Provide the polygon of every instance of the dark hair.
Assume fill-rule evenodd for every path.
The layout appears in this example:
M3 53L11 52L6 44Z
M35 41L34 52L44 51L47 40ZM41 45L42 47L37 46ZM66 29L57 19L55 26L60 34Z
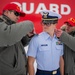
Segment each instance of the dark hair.
M58 23L58 20L42 20L43 25L44 24L49 23L50 24L54 24Z

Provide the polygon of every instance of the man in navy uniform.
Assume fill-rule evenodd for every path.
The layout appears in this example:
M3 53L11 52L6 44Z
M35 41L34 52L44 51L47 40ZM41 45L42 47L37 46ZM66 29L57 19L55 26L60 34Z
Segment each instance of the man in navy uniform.
M37 66L37 70L36 75L64 75L64 67L63 52L63 45L60 40L56 37L54 29L55 31L56 27L56 26L58 22L58 19L62 18L61 17L61 15L56 13L49 10L43 10L40 12L42 16L42 21L41 23L43 27L43 32L42 32L39 34L35 36L34 36L30 42L28 49L27 56L28 54L28 67L29 75L35 75L34 64L35 58L36 60Z

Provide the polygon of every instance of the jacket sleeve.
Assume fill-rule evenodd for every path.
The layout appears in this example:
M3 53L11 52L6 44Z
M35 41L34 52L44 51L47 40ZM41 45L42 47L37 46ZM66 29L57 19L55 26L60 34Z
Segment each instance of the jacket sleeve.
M65 32L63 32L60 38L61 41L70 48L74 51L75 51L75 37L72 36Z
M28 45L31 38L30 39L27 35L23 37L21 41L23 45L23 46L27 46Z
M30 21L25 21L11 25L8 25L5 23L4 22L0 23L0 46L10 46L18 42L18 41L22 41L20 40L25 36L26 36L27 33L32 31L33 29L33 23Z

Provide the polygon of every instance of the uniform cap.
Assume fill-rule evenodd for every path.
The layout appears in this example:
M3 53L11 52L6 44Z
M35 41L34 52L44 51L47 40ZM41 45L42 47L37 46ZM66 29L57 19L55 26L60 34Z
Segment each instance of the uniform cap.
M75 18L69 18L68 20L63 23L69 23L71 26L75 26Z
M20 6L18 6L18 5L14 3L10 3L6 5L3 9L3 11L6 10L12 10L16 11L20 13L20 16L24 17L25 15L26 14L22 11L21 10Z
M42 16L42 20L57 20L61 18L62 16L59 14L55 12L48 10L43 10L40 12Z

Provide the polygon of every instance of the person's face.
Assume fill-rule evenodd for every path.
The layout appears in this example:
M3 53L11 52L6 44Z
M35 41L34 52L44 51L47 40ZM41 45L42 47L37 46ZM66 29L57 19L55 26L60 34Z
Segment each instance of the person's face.
M66 27L65 31L68 33L73 32L71 31L75 30L75 26L71 26L69 23L65 23L63 24L67 26Z
M56 29L56 24L58 23L54 24L42 24L43 28L43 31L48 32L48 33L54 31L55 27Z
M18 21L20 18L20 13L17 12L12 10L9 11L8 9L5 14L5 15L11 19L12 21L17 22L18 22Z

